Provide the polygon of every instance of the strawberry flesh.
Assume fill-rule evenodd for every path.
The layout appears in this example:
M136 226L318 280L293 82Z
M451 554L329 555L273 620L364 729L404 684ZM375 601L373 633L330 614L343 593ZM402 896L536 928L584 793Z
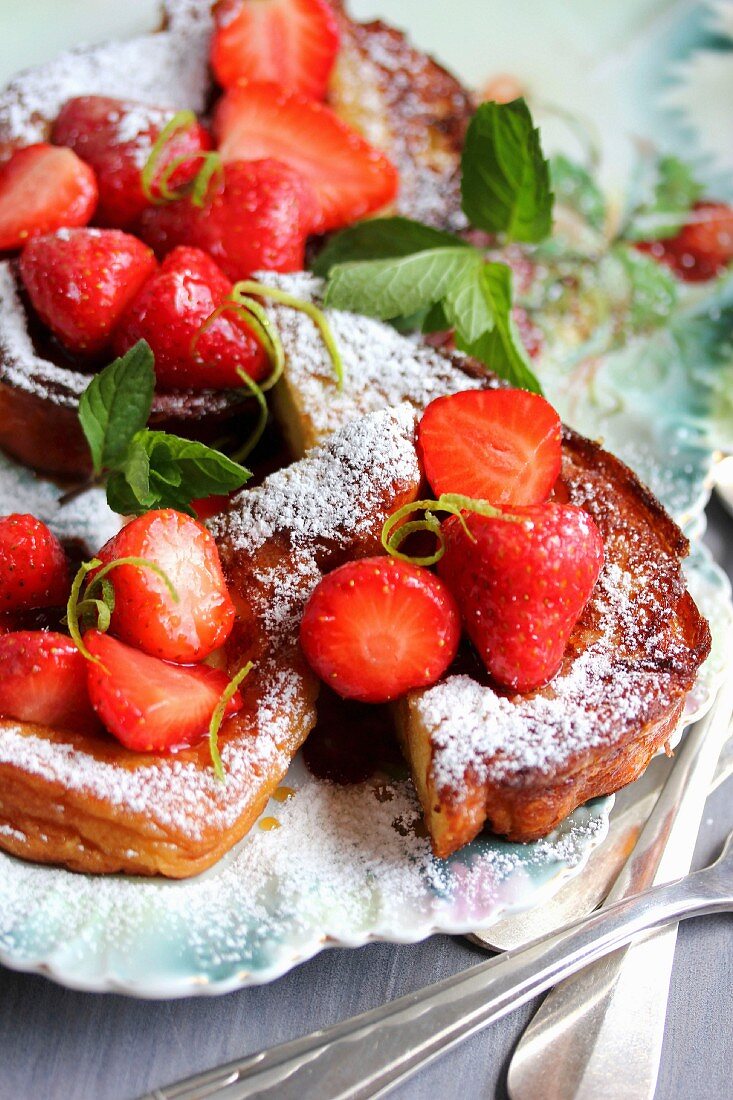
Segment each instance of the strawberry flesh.
M0 636L0 716L55 728L89 732L100 727L89 699L86 680L85 659L69 637L59 633L40 631L17 631Z
M84 643L97 662L86 661L87 689L94 709L108 731L129 749L141 752L158 752L192 745L206 734L215 708L229 681L227 673L204 666L177 666L142 653L99 631L88 631L84 636ZM232 714L242 708L242 697L237 691L227 705L225 714Z
M244 279L259 270L286 272L303 270L306 240L320 217L318 204L308 181L287 165L270 159L241 163L233 162L224 166L223 181L215 188L202 208L187 199L149 209L142 217L138 228L141 235L161 257L178 245L195 246L209 253L231 280Z
M497 507L535 505L547 500L560 473L561 461L561 421L556 411L543 398L523 390L498 389L466 391L436 399L425 410L418 429L418 448L425 474L435 494L456 493L485 500Z
M154 353L158 388L222 389L242 386L242 380L237 371L241 369L257 382L269 371L269 361L265 352L243 320L233 312L224 313L202 332L208 318L231 294L232 284L213 260L199 248L179 247L169 254L157 273L147 282L130 304L120 321L113 340L116 353L122 355L140 339L146 340Z
M126 307L157 267L153 251L134 237L118 230L107 229L76 228L59 230L53 234L35 238L24 249L20 259L20 273L32 304L41 319L68 349L81 354L100 352L108 345L113 331Z
M320 223L312 228L320 232L337 229L385 207L396 198L399 182L398 172L384 154L367 143L363 137L344 122L327 106L267 82L251 82L229 89L220 100L215 111L214 126L220 152L225 162L273 158L288 164L310 182L319 203Z
M84 96L68 100L61 109L53 128L52 139L56 145L69 147L96 172L99 189L99 203L95 220L102 225L124 228L130 227L150 203L142 188L142 173L156 140L176 113L172 110L103 96ZM172 190L178 190L191 182L201 167L201 159L196 155L211 149L211 137L203 127L197 123L190 127L176 131L161 153L151 191L158 198L160 194L159 181L167 167L180 158L185 158L172 174L167 186Z
M0 169L0 250L19 249L30 239L64 227L85 225L91 219L97 203L98 191L94 171L71 150L41 143L18 149Z
M423 568L387 557L375 557L347 563L326 576L314 590L301 621L300 640L305 655L315 672L340 696L368 703L381 703L397 698L410 689L431 685L443 675L456 654L460 636L460 616L451 594L441 580Z
M0 612L23 611L39 607L51 607L64 604L68 596L70 584L66 556L58 540L43 522L28 514L12 514L0 518Z
M122 564L108 574L116 595L111 624L112 632L126 642L157 658L184 663L202 661L225 642L233 626L235 612L223 575L217 547L208 530L195 519L171 509L151 511L131 521L99 551L97 558L105 565L121 557L138 557L154 563L163 570L175 589L178 600L174 599L160 576L148 568Z
M221 0L214 9L215 26L211 47L211 64L217 80L224 87L235 85L241 80L274 81L290 91L295 91L314 99L323 99L339 47L338 23L332 6L325 0L248 0Z
M453 593L461 610L466 630L491 676L499 685L520 692L530 691L549 681L559 669L569 637L589 600L603 564L603 541L594 520L577 506L551 503L513 511L522 521L469 514L463 516L474 541L466 534L458 517L451 517L442 524L446 551L438 566L439 573Z

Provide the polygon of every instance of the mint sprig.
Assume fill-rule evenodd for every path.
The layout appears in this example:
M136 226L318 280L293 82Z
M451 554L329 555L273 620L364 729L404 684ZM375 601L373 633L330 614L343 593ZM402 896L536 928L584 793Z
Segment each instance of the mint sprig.
M487 263L485 253L464 239L401 216L364 221L341 232L328 243L315 262L314 272L328 279L324 305L391 321L400 332L455 329L457 344L514 385L542 393L512 319L511 271L503 263ZM469 128L463 155L463 208L473 225L505 240L538 241L551 231L553 199L549 181L549 170L526 104L521 99L509 105L481 104Z
M704 191L688 165L675 156L669 155L660 158L654 167L652 194L633 211L624 235L627 240L660 240L675 236L687 221L691 210Z
M138 515L155 508L169 507L192 514L191 501L209 495L228 493L244 485L251 475L249 471L220 452L195 441L184 439L166 432L149 430L146 426L151 411L155 384L154 355L145 340L140 342L93 378L80 400L79 419L91 452L95 482L105 482L109 507L123 515Z
M490 102L480 105L469 125L462 162L462 207L471 224L490 233L502 233L507 241L537 243L550 234L552 226L552 198L548 163L542 153L539 134L525 100L521 98L506 104Z

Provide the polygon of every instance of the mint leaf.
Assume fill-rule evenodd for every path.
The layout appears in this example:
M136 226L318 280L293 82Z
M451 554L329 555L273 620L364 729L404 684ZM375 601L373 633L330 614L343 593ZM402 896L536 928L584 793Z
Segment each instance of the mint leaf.
M511 271L506 265L498 263L487 263L482 266L477 282L484 299L485 314L493 317L493 325L475 340L469 339L466 334L476 329L471 327L476 315L472 314L464 332L462 325L457 324L456 341L458 347L484 363L500 377L506 380L513 386L542 394L542 388L531 367L530 362L511 315Z
M397 258L438 248L471 247L467 243L452 235L403 217L392 217L367 220L352 226L335 235L326 245L316 258L312 266L313 273L325 278L336 265L353 261Z
M604 197L590 173L581 165L562 155L555 155L550 161L551 179L556 202L574 211L595 230L602 231L605 225L607 208Z
M151 410L155 383L154 356L148 344L142 339L122 357L117 359L94 377L81 397L79 407L79 419L90 448L95 476L103 470L114 466L123 454L134 435L146 424Z
M324 301L326 307L351 311L386 320L409 316L427 309L442 299L454 281L468 268L477 270L483 261L476 249L457 246L452 248L433 249L396 259L347 262L336 266L332 269Z
M123 477L134 497L143 507L151 505L154 495L151 496L150 477L150 464L148 454L145 448L137 438L133 438L125 454L119 463L119 472Z
M136 437L145 449L149 457L151 484L166 485L172 490L183 492L189 500L214 494L228 493L242 486L252 476L248 470L222 453L194 440L189 440L163 432L147 430Z
M480 105L469 126L462 161L462 201L463 209L472 225L491 233L503 233L510 241L539 242L551 232L553 195L550 189L549 168L541 149L539 135L524 99L518 99L508 104L486 103Z

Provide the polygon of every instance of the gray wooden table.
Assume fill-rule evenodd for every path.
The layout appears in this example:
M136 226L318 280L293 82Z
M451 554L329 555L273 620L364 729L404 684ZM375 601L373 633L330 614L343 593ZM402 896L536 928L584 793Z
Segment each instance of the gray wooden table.
M138 1002L124 997L81 994L59 988L44 979L0 970L0 1100L131 1100L150 1088L340 1020L463 969L484 956L464 940L436 937L417 946L372 945L355 951L328 951L268 987L249 989L220 998L167 1002ZM680 931L657 1100L704 1097L708 1100L731 1100L733 1057L733 1028L730 1017L733 985L733 924L727 916L685 922ZM394 1094L397 1100L422 1100L426 1097L467 1100L505 1096L505 1074L510 1055L533 1010L529 1006L482 1033L435 1064ZM708 803L696 853L697 866L712 859L733 823L733 779L718 790ZM707 540L719 560L733 577L733 521L713 504Z

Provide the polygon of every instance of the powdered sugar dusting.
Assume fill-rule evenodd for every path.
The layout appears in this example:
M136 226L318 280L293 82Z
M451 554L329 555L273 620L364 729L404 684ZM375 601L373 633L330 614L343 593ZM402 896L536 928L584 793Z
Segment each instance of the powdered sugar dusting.
M60 55L49 64L18 74L0 96L0 142L25 145L47 139L49 126L66 100L83 95L101 95L127 99L133 90L136 99L156 106L201 111L204 107L208 86L209 4L192 3L171 3L171 30L91 47L82 47Z
M67 742L30 735L12 723L0 723L0 761L45 780L60 783L65 791L98 797L120 815L138 815L152 827L199 839L205 829L231 827L243 814L264 771L284 771L289 761L288 740L290 728L303 718L302 675L294 665L289 653L305 601L320 576L319 557L326 546L347 545L362 535L378 533L391 493L416 485L419 475L413 440L415 413L407 406L393 412L384 411L349 427L303 461L270 477L261 487L237 495L230 514L213 525L225 564L251 560L268 539L287 537L292 552L271 569L251 574L249 586L238 593L259 618L265 637L264 652L246 685L256 701L256 714L251 726L225 740L221 754L227 777L226 785L217 781L211 769L179 757L150 757L150 763L130 769ZM264 587L267 599L257 597Z
M433 399L446 394L487 385L487 379L469 376L462 367L468 362L460 353L446 354L401 335L391 327L368 317L332 310L325 311L344 362L345 376L343 390L338 390L331 362L320 334L313 321L302 312L268 301L267 306L282 341L287 360L287 385L310 423L313 442L326 438L346 422L373 411L406 401L421 410ZM267 272L257 276L261 281L279 288L300 299L321 303L325 283L310 274L278 275Z

